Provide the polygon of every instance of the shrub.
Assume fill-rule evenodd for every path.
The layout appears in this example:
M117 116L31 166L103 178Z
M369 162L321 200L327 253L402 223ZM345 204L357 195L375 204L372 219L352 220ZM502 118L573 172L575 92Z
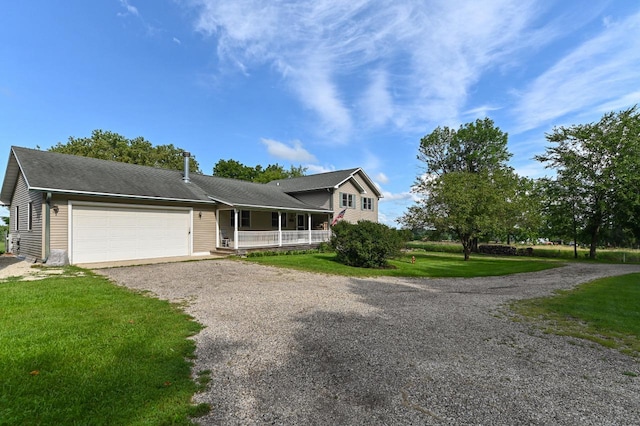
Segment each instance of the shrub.
M386 267L387 259L398 254L405 243L400 232L385 225L368 221L359 221L356 225L345 221L341 221L332 228L333 233L330 244L336 252L338 261L350 266L373 268Z

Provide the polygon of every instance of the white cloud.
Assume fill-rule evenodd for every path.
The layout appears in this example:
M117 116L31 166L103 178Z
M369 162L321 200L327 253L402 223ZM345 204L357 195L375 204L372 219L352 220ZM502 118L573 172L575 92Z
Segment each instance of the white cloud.
M463 114L468 117L472 117L473 119L478 118L482 118L489 117L489 113L495 111L502 109L502 107L493 106L489 105L482 105L466 111Z
M174 43L178 44L179 46L181 43L180 39L179 39L175 37L172 38L172 39Z
M362 107L364 119L370 123L375 127L379 127L384 125L393 118L394 112L394 108L392 96L389 90L388 74L384 71L377 71L372 73L370 85L365 91L362 98Z
M375 180L380 183L385 184L389 183L389 179L384 173L380 172L375 176Z
M382 191L383 197L380 201L381 202L403 201L408 200L415 201L418 199L414 193L407 191L408 192L393 193L386 191Z
M513 60L513 52L545 41L545 37L529 29L544 8L534 1L491 0L487 1L402 0L381 4L364 0L321 0L310 2L287 0L272 2L257 0L185 0L197 9L196 30L216 40L218 55L222 63L235 67L246 75L251 75L251 68L267 66L278 72L285 83L303 106L314 112L319 118L318 128L330 138L340 141L349 140L355 130L354 121L361 118L373 128L389 122L403 129L424 129L425 123L446 123L458 120L460 110L467 102L470 89L485 71Z
M520 131L536 128L543 124L558 120L563 117L586 109L601 113L604 108L629 106L639 100L638 92L629 93L629 89L640 87L640 81L640 12L616 23L609 20L598 35L586 41L537 78L522 94L519 106L514 111L518 117Z
M308 164L304 166L307 170L308 174L314 174L325 173L335 171L335 167L331 166L325 166L310 164Z
M136 16L140 16L137 8L129 3L128 0L120 0L120 4L124 9L125 7L126 13L120 13L117 15L122 16L126 16L129 14Z
M274 156L274 157L293 162L315 162L317 161L316 157L303 148L301 141L293 141L291 146L275 140L262 138L261 142L267 146L267 150L269 154Z

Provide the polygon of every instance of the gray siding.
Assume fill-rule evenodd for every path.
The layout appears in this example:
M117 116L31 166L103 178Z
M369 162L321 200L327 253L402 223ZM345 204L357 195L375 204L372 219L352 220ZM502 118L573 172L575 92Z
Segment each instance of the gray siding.
M23 176L20 174L17 181L10 207L10 226L11 242L14 254L25 257L30 260L41 260L43 255L43 242L42 225L43 221L42 208L43 200L42 193L38 191L29 191ZM32 225L31 229L28 228L29 220L29 203L32 203L32 208L31 215ZM16 217L16 207L19 207L19 218ZM16 230L17 222L20 228Z

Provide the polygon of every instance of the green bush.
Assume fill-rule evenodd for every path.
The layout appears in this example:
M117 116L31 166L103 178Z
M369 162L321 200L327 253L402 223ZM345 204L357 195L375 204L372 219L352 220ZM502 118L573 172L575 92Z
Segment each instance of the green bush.
M399 253L405 242L400 232L385 225L368 221L359 221L356 225L345 221L341 221L332 228L333 233L330 244L336 252L338 261L350 266L370 268L379 268L387 265L387 260Z

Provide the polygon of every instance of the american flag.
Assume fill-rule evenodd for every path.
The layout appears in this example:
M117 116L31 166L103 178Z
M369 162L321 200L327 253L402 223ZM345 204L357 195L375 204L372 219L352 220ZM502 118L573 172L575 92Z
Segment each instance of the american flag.
M334 226L339 220L343 218L346 212L346 209L345 209L339 213L333 220L331 224L331 226Z

